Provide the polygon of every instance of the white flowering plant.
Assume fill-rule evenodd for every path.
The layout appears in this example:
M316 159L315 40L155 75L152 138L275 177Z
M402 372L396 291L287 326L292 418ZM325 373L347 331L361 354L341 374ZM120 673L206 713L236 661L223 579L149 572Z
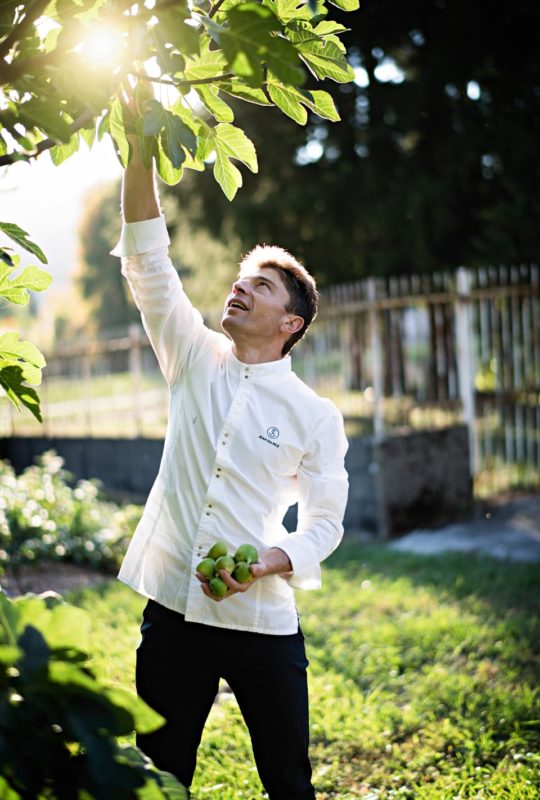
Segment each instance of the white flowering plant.
M53 450L44 453L36 459L36 463L17 476L9 461L0 461L0 566L14 568L47 560L61 560L113 572L118 567L141 513L140 507L133 504L121 506L101 498L101 483L96 480L80 480L75 482L72 475L64 468L64 460Z

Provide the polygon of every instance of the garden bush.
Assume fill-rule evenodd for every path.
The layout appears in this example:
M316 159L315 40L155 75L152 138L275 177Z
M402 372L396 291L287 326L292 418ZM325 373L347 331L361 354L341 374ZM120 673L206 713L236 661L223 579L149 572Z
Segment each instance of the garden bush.
M66 603L52 593L43 596L27 595L12 601L0 592L0 795L4 800L56 798L60 800L77 800L82 797L100 800L158 800L162 798L184 800L188 793L169 773L161 772L134 746L119 742L116 738L130 735L136 729L144 733L160 726L164 720L131 691L101 681L90 662L88 639L90 624L89 613Z
M0 565L16 569L24 564L33 564L43 560L60 560L93 567L106 571L115 571L119 565L141 513L140 507L132 504L121 506L104 500L100 495L101 486L98 480L80 480L75 483L73 477L64 467L64 460L53 450L44 453L36 459L36 463L17 476L9 462L0 461Z

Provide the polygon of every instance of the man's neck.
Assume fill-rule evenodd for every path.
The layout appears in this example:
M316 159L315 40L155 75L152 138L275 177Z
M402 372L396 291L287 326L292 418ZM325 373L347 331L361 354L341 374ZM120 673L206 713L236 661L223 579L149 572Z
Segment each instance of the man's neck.
M249 343L233 342L232 352L241 363L251 364L266 363L283 359L281 351L281 346L259 346Z

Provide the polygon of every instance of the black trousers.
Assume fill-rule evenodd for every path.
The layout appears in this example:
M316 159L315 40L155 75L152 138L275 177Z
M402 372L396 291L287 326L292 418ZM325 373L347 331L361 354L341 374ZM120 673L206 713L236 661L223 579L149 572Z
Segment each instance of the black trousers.
M293 635L269 635L226 629L186 622L183 615L165 608L150 599L144 611L141 629L142 639L137 652L136 682L138 694L167 720L156 732L138 736L137 743L159 768L171 772L188 788L191 784L203 728L218 690L219 679L224 678L234 693L250 733L255 760L261 781L271 800L314 800L315 794L311 782L311 767L308 755L309 735L308 715L307 666L303 634L300 629Z

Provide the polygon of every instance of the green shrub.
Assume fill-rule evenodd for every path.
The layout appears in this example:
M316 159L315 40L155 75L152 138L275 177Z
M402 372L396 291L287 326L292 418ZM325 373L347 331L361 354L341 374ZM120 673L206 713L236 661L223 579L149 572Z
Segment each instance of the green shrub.
M45 560L62 560L112 571L118 567L141 513L140 507L135 505L118 506L99 498L100 483L96 481L80 480L73 486L73 476L63 468L64 460L53 451L47 451L36 459L36 463L17 476L9 462L0 462L0 564L16 569L20 565Z
M13 601L0 592L0 796L6 800L44 798L75 800L82 797L100 800L158 800L162 798L181 800L188 796L186 791L170 774L158 771L136 747L119 744L116 737L130 735L135 728L142 732L151 731L164 721L140 699L127 690L102 683L90 666L87 639L90 623L88 612L62 602L59 597L50 593L45 596L28 595Z

